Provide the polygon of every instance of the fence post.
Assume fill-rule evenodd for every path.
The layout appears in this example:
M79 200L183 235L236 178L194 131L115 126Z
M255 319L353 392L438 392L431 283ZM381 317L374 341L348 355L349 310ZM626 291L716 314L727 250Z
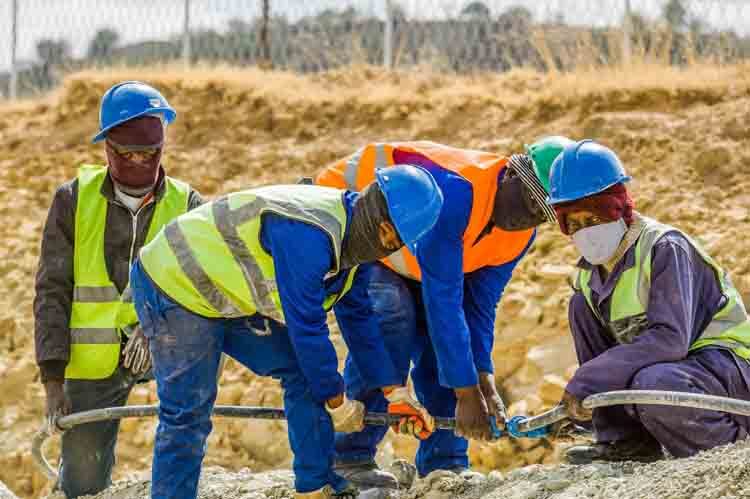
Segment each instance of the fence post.
M625 0L625 5L623 23L623 48L622 59L625 64L629 63L631 58L631 49L632 21L631 17L632 13L630 4L630 0Z
M383 56L383 64L386 69L390 69L392 66L393 58L392 54L393 32L393 19L392 0L385 0L385 24L384 33Z
M9 88L9 97L15 100L18 96L18 78L17 55L17 43L18 7L18 0L12 0L11 7L11 20L12 24L11 31L11 42L10 46L11 52L11 61Z
M190 0L184 0L184 22L183 29L182 52L182 56L183 62L186 67L190 66L191 55L190 26Z

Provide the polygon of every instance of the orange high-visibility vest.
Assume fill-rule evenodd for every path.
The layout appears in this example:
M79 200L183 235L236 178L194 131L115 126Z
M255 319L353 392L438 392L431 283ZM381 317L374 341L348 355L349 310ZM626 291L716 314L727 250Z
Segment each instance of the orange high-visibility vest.
M494 226L489 234L482 235L492 215L499 174L507 166L507 159L493 153L455 148L428 141L376 143L366 145L353 154L332 164L319 173L316 179L317 184L356 191L360 191L374 180L374 170L395 165L394 152L398 150L421 155L437 165L461 176L471 183L473 191L472 211L464 234L463 271L468 273L483 267L504 264L517 258L528 244L533 234L533 229L508 232ZM406 247L382 260L388 267L406 277L420 281L421 274L416 258Z

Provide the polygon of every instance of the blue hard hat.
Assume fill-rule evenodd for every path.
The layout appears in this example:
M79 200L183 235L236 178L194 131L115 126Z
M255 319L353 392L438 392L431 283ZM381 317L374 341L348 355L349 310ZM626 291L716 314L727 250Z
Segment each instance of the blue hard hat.
M144 83L136 81L125 81L117 84L110 88L102 97L100 109L100 131L91 142L96 143L104 139L109 130L127 121L146 115L162 115L167 124L172 123L176 117L176 112L169 104L164 96L154 88Z
M402 241L413 253L416 249L416 242L433 227L437 220L443 204L443 195L432 175L422 167L410 165L396 165L392 167L379 169L375 171L376 180L385 198L391 219Z
M569 144L557 157L552 165L550 175L550 194L547 200L550 205L573 201L599 193L616 184L627 182L631 179L626 173L622 164L616 154L610 149L588 139L575 143Z

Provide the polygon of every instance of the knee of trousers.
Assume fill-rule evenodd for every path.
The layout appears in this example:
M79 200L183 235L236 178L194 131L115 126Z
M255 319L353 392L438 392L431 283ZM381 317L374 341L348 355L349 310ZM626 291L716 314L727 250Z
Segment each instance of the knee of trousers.
M665 363L663 364L656 364L645 368L638 372L633 378L630 388L636 390L657 390L662 391L697 392L688 373L676 363ZM660 405L649 405L643 404L626 406L626 410L629 415L640 418L645 416L651 419L674 418L676 410L672 407Z

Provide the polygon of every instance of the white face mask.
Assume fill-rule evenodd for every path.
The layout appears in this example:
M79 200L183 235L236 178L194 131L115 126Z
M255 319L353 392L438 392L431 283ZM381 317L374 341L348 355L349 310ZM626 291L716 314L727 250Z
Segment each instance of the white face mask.
M627 225L622 218L616 221L580 229L573 234L572 238L575 245L585 260L594 265L599 265L607 262L612 258L628 228Z

